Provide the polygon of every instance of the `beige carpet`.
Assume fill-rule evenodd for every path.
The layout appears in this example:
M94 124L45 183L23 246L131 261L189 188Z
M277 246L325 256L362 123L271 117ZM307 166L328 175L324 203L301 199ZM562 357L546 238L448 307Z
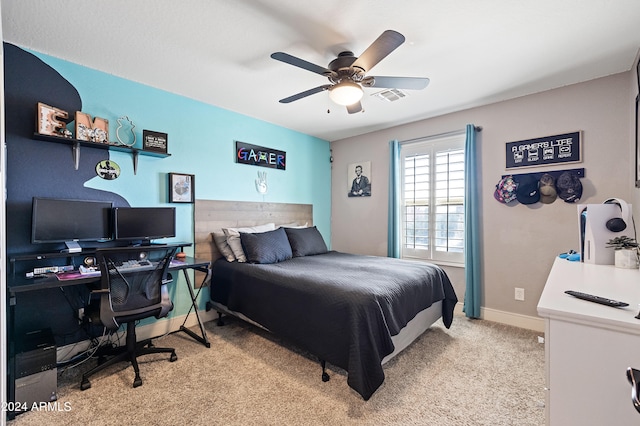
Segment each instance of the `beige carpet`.
M385 365L386 380L368 402L347 386L345 372L330 365L331 381L322 383L320 365L314 358L281 342L272 335L232 318L222 328L211 322L206 324L212 346L209 350L183 333L173 334L156 340L156 346L174 346L177 351L179 360L171 364L166 357L149 356L140 364L144 386L132 389L133 370L122 365L92 378L92 388L83 392L78 389L82 367L64 371L59 376L59 410L23 413L7 424L11 426L43 425L404 425L544 425L544 345L537 342L537 333L485 321L456 317L450 330L437 323L404 351Z

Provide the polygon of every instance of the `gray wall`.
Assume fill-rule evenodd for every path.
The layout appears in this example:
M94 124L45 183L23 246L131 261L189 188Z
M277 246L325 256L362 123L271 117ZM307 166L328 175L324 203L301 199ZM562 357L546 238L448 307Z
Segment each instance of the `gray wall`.
M556 254L579 248L577 207L559 199L553 204L522 205L516 202L506 205L498 203L493 197L494 186L505 171L505 143L581 130L582 134L583 163L518 169L514 173L535 172L585 167L586 177L582 180L584 191L580 203L602 203L606 198L617 197L635 203L634 209L637 213L640 202L637 190L633 189L635 146L633 140L634 99L637 92L634 74L628 72L489 105L471 109L360 136L332 142L332 248L341 251L385 256L387 245L388 179L388 142L393 139L404 140L461 129L468 123L484 127L479 137L480 174L477 178L482 194L481 214L484 292L482 306L487 309L533 317L537 316L536 306ZM347 198L348 182L347 165L361 161L371 161L372 197ZM446 267L461 302L464 296L464 268ZM514 287L525 288L525 301L514 301Z

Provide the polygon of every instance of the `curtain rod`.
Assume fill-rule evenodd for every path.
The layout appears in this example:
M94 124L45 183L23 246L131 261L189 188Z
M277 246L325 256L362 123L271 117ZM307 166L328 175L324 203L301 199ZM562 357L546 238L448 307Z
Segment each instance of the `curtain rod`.
M419 142L426 141L431 139L452 136L464 133L466 133L466 128L456 130L428 136L416 138L400 141L397 143L402 144L406 144L415 142ZM482 131L482 126L473 126L478 131Z

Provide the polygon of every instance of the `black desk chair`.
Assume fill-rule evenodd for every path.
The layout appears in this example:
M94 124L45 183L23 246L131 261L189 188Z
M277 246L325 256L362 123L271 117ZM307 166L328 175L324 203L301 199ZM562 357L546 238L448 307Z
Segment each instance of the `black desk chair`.
M632 390L631 394L632 402L636 410L640 413L640 370L629 367L627 370L627 378L630 384L631 384Z
M101 324L109 330L116 331L123 322L127 324L126 346L117 348L117 354L84 374L82 378L81 389L85 390L91 387L88 377L118 362L130 361L135 371L134 388L142 385L137 359L138 356L154 353L171 353L169 361L178 360L174 348L162 348L152 347L151 338L137 343L135 321L150 317L163 318L174 308L167 291L167 285L172 279L167 270L176 251L175 247L150 246L103 249L96 251L96 259L101 271L100 290L93 292L100 295L99 299L91 303L86 313L90 321L95 324ZM130 261L136 261L144 266L131 267Z

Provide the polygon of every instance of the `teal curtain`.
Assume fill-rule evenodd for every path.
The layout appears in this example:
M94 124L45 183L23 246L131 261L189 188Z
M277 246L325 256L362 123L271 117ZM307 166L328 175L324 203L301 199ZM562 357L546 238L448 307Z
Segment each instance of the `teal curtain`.
M388 257L399 258L400 254L400 199L400 145L397 139L390 141L389 189L388 218Z
M465 161L465 276L466 283L463 312L470 318L480 318L481 294L482 289L481 274L480 235L480 218L478 178L479 175L475 125L466 125Z

